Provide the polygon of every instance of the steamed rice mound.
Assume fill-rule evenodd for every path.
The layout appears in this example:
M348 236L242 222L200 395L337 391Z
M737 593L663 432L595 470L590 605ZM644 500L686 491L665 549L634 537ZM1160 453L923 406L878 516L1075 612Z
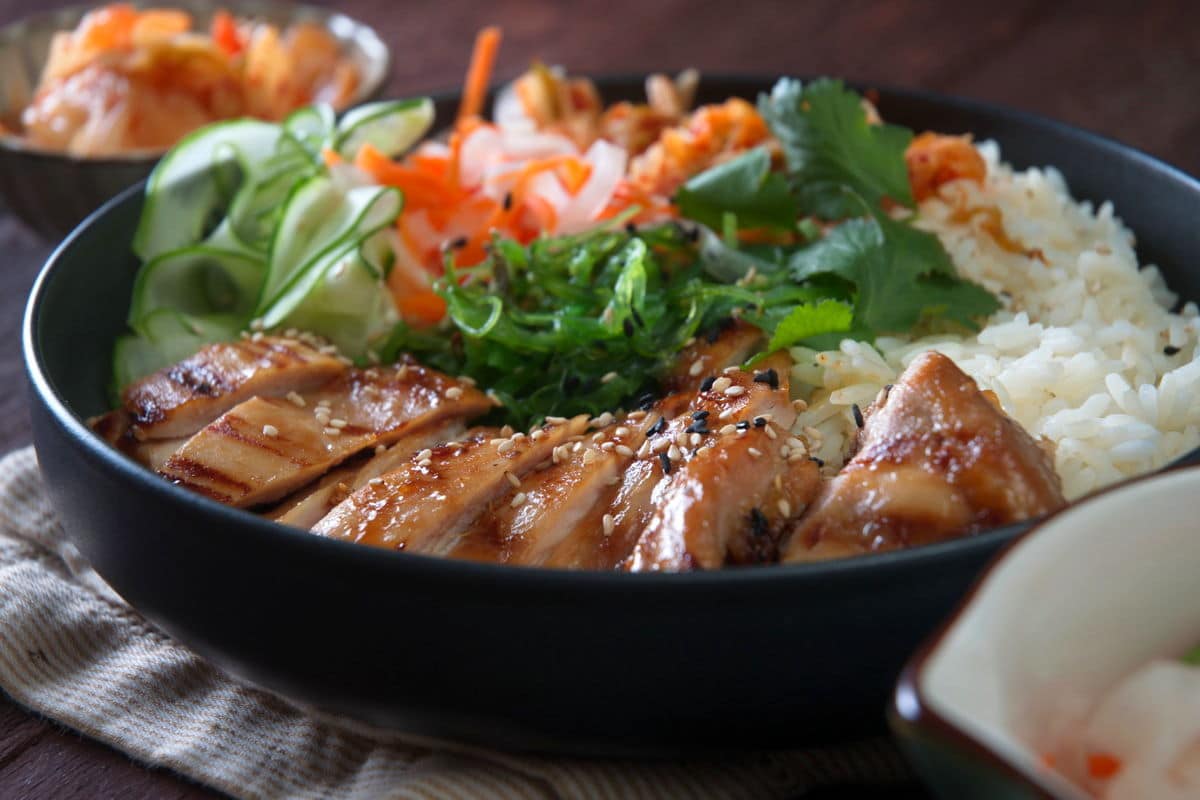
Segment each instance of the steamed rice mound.
M1055 465L1071 500L1120 480L1160 468L1200 444L1200 351L1197 347L1197 306L1191 301L1172 314L1177 301L1154 266L1138 267L1133 236L1106 202L1098 208L1074 201L1061 174L1052 168L1016 172L1000 160L998 147L989 141L978 146L989 167L985 185L960 180L921 204L918 226L938 234L961 274L996 292L1004 304L976 336L933 335L918 339L882 338L872 345L846 340L838 350L820 352L796 347L794 375L810 404L796 425L807 429L812 448L832 469L840 466L855 427L850 405L867 406L919 353L936 349L951 358L984 388L996 392L1005 410L1032 433L1054 443ZM998 209L1009 248L996 240L993 212L964 214L964 210Z

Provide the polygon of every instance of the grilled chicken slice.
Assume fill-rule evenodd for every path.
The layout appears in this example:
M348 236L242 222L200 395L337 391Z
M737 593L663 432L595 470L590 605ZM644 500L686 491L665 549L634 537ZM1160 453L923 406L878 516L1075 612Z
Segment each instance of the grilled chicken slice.
M653 511L624 567L632 571L679 571L716 568L731 560L746 562L769 560L784 522L799 514L816 493L819 475L803 444L787 434L796 416L787 396L786 381L768 367L755 374L738 370L725 373L696 396L686 415L671 421L665 434L674 439L663 463L669 476L655 487L650 503ZM681 418L692 422L685 428L679 428Z
M299 491L285 499L279 506L266 512L266 516L278 522L309 530L352 492L364 486L372 479L401 467L421 450L438 446L454 440L466 432L462 418L454 418L406 434L389 447L379 446L379 452L374 453L364 462L358 461L341 466L319 479L313 486Z
M245 340L207 345L193 356L133 383L123 391L123 405L130 415L131 434L139 440L177 438L193 434L233 407L253 397L277 397L292 392L303 393L313 390L347 370L347 366L335 357L294 339L264 336L260 341Z
M675 393L697 391L706 377L718 374L727 367L740 365L763 349L766 338L760 329L739 320L728 320L726 324L700 336L680 353L671 372L667 376L664 386L667 391Z
M435 371L407 361L393 367L350 370L297 403L287 399L255 397L231 409L186 442L158 471L170 480L229 505L250 507L276 501L362 450L395 441L406 434L443 421L477 416L490 408L493 402L478 390Z
M521 434L507 438L490 438L485 434L433 449L427 458L415 460L356 491L312 529L322 535L383 547L439 555L452 552L469 526L499 498L513 489L509 476L521 480L543 462L553 462L553 450L583 433L588 423L586 415L566 421L547 425L529 435Z
M1018 423L1009 418L947 356L930 352L917 358L889 391L884 392L867 413L855 456L823 490L816 504L791 533L782 553L784 562L810 561L891 549L937 541L1048 513L1066 504L1059 479L1047 454Z
M582 441L554 449L550 466L526 475L509 492L496 499L489 510L480 516L449 554L453 557L492 562L537 565L548 564L569 568L611 568L628 554L633 540L616 532L616 523L609 510L626 475L638 457L636 451L646 442L646 431L658 418L641 410L612 421ZM520 492L526 500L514 506L512 500ZM623 539L631 540L626 547L620 544ZM586 546L576 546L586 539Z

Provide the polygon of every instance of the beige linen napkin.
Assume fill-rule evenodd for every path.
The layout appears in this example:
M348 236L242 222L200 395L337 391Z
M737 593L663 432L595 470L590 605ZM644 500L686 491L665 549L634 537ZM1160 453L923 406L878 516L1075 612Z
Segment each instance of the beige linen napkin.
M0 687L19 703L145 763L171 769L238 798L372 798L491 797L514 798L760 798L796 796L817 785L882 783L910 779L910 774L891 742L881 739L850 746L764 755L739 754L695 762L608 762L512 755L427 742L318 712L234 680L149 625L100 579L63 535L45 495L32 448L9 453L0 463Z

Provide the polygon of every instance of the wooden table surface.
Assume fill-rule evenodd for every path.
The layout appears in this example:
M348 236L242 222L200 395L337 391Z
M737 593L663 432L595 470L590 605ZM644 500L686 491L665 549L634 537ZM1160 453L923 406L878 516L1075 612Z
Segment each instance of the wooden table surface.
M498 63L499 77L512 77L534 57L583 73L628 72L695 66L703 71L833 75L863 81L924 88L1027 109L1091 129L1140 148L1196 175L1200 170L1200 21L1192 3L1017 2L996 4L900 2L704 2L697 0L592 0L570 5L552 0L495 0L484 2L342 0L340 10L375 25L395 52L391 90L396 96L456 86L461 78L473 32L486 23L503 24L506 38ZM21 709L0 693L0 797L205 798L215 794L166 772L142 768L111 749L83 739ZM0 452L30 442L19 351L19 324L25 296L52 243L42 242L0 211L0 386ZM0 0L0 25L55 4L26 0ZM921 796L914 786L902 794Z

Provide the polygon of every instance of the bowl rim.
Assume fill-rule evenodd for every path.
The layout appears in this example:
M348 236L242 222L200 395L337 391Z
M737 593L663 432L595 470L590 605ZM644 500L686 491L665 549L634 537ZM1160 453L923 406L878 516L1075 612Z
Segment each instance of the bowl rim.
M80 239L117 207L143 191L145 180L120 192L82 221L51 253L29 292L22 325L22 351L26 374L35 395L57 425L92 462L110 470L131 486L165 495L191 513L249 531L300 551L305 550L364 569L424 573L448 581L470 582L500 578L513 585L595 592L656 592L665 585L682 594L753 587L782 587L799 582L859 580L866 573L879 580L947 559L981 557L1040 522L1035 519L1009 524L966 537L911 548L819 562L725 567L718 570L673 573L659 572L629 573L607 570L580 570L487 563L387 550L318 536L222 504L161 480L123 455L90 430L61 397L42 364L37 330L47 289L58 266ZM851 88L877 90L882 96L926 102L975 113L1004 117L1026 125L1088 141L1183 182L1200 198L1200 180L1148 154L1098 134L1033 113L925 90L895 87L868 81L845 81ZM760 73L714 73L703 78L710 86L725 87L752 84L768 86L779 78ZM617 73L592 76L601 92L643 83L646 73ZM457 102L459 92L441 91L428 95L436 102ZM1190 458L1200 454L1200 448L1182 457Z
M336 5L329 7L285 0L222 0L220 7L237 14L253 15L256 9L272 8L309 19L316 19L328 30L334 26L350 26L356 36L366 37L370 50L377 50L381 58L368 58L372 65L378 67L378 74L357 87L347 109L369 101L380 93L390 80L394 61L392 50L374 26L340 11ZM93 166L97 168L150 165L161 159L171 148L134 150L94 157L82 156L28 144L20 133L0 132L0 149L29 159ZM69 19L77 19L99 7L95 5L75 4L23 16L0 27L0 47L22 29L32 26L59 26ZM182 8L193 13L197 10L217 10L214 5L203 0L170 0L164 4L172 8ZM157 5L146 0L131 0L135 7ZM226 120L214 120L211 124Z
M1102 488L1040 519L1027 530L1017 535L995 554L975 580L951 613L917 649L902 669L889 704L889 715L915 730L927 731L939 738L948 740L960 749L980 757L993 767L1011 778L1015 778L1047 800L1076 800L1075 796L1064 797L1047 782L1042 774L1028 770L939 710L922 686L926 668L979 597L994 573L1023 544L1049 526L1093 503L1107 499L1110 494L1123 491L1134 493L1145 484L1191 471L1200 476L1200 463L1181 462ZM912 734L897 729L900 738L907 738Z

